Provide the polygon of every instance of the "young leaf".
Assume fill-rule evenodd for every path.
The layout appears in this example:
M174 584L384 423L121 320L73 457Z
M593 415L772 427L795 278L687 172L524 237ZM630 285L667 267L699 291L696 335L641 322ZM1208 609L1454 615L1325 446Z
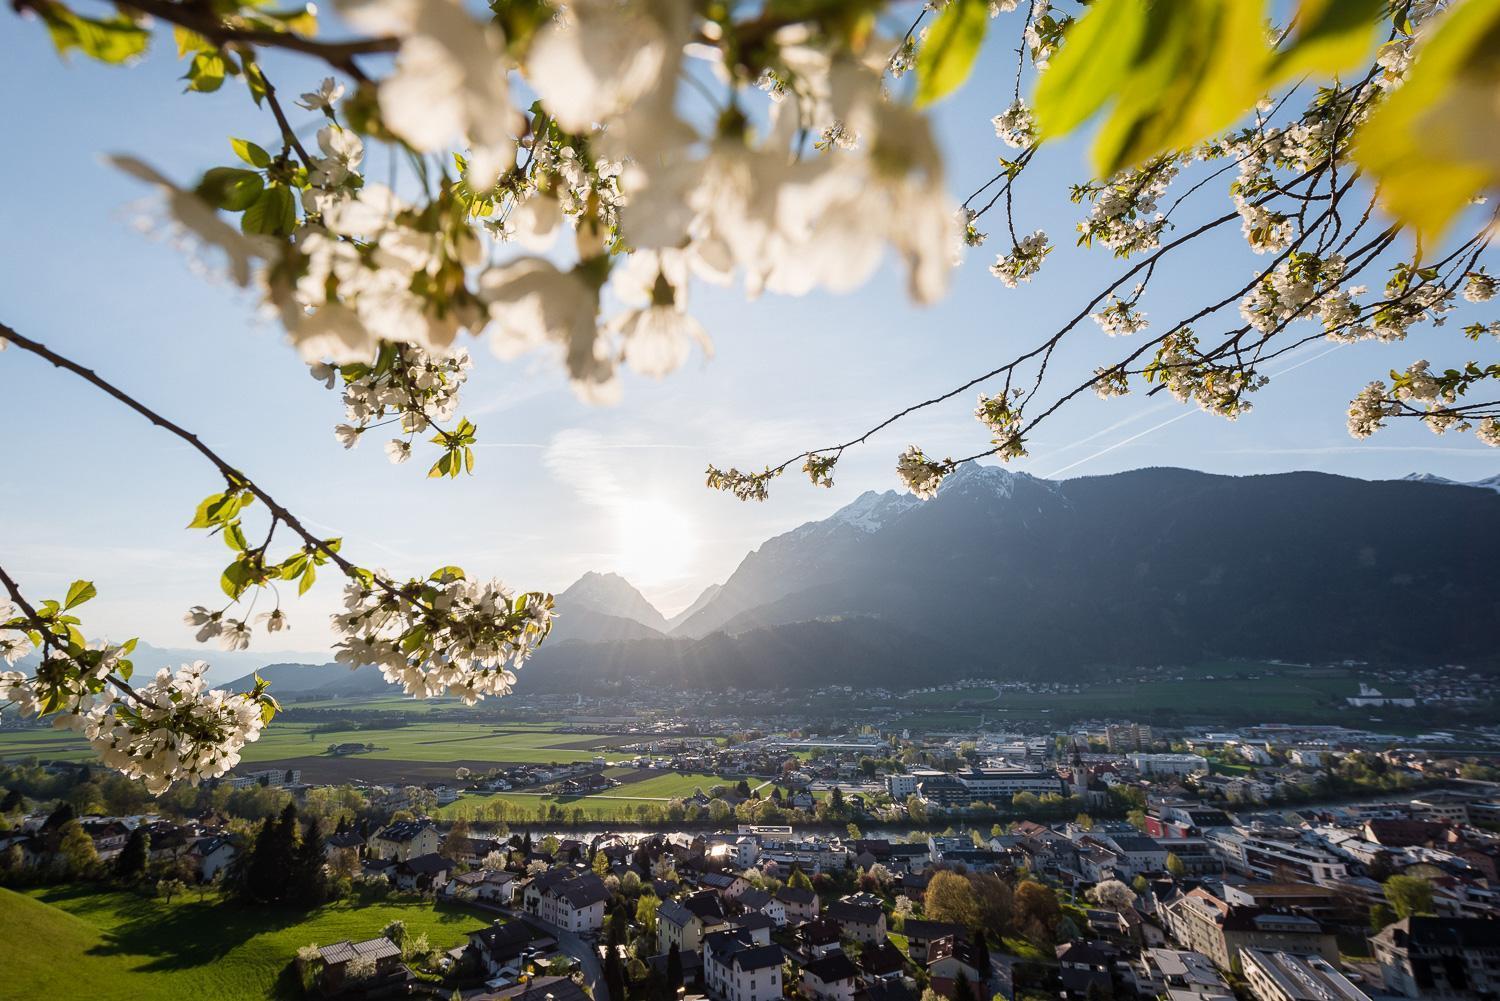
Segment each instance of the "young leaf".
M260 174L254 171L235 168L220 167L210 169L205 173L196 190L199 197L219 208L234 212L244 211L260 196L264 185Z
M1378 182L1381 202L1391 214L1429 238L1437 238L1472 199L1500 183L1500 151L1494 140L1500 133L1500 106L1495 99L1500 78L1500 1L1472 0L1451 7L1426 25L1406 81L1377 107L1356 136L1354 157Z
M915 101L919 107L939 100L956 90L968 77L976 60L988 27L988 4L983 0L952 0L938 17L918 53L916 67L918 78Z
M1145 7L1137 0L1100 0L1088 8L1067 30L1064 43L1050 60L1047 72L1040 76L1035 91L1035 112L1039 130L1046 135L1062 135L1080 126L1118 94L1122 83L1140 56L1146 22Z
M81 580L77 580L70 586L64 604L64 609L71 609L88 601L97 595L97 590L92 582Z
M231 138L230 142L236 154L244 161L252 166L263 169L271 165L272 159L266 150L254 143L240 138Z
M1308 73L1340 73L1359 67L1376 43L1382 13L1387 5L1387 0L1300 0L1295 17L1295 34L1273 60L1275 79L1282 80Z
M290 234L296 225L295 201L289 188L279 184L272 184L264 189L256 199L245 211L241 219L241 230L248 234L267 234L281 236Z

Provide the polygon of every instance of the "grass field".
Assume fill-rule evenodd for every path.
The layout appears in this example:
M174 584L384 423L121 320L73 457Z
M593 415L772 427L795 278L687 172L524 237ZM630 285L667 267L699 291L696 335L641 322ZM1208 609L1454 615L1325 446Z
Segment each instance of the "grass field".
M581 810L585 819L592 821L631 821L637 819L637 808L642 805L658 809L664 808L672 799L690 797L699 788L706 792L715 785L733 786L740 777L724 777L703 773L682 773L624 768L607 769L606 774L621 780L622 784L598 794L583 796L556 796L519 792L504 792L481 796L467 796L436 811L438 816L448 819L491 820L530 820L536 818L538 809L547 809L554 805L568 812ZM495 807L503 803L506 813L498 815ZM759 785L761 780L753 780L751 785Z
M6 942L4 963L0 965L0 996L19 998L49 998L58 1001L162 1001L192 998L244 1001L297 996L284 972L299 946L373 937L391 920L403 919L412 935L426 933L432 945L445 949L460 944L467 932L487 925L488 919L458 909L435 910L429 903L390 903L358 907L338 903L307 914L237 908L187 894L168 904L123 893L65 886L21 894L0 888L0 941Z
M248 764L294 761L305 770L307 758L321 756L331 743L374 743L375 751L351 756L350 761L395 761L449 764L537 764L586 762L625 739L565 731L557 724L483 724L467 722L422 723L404 727L315 732L313 723L274 723L259 741L247 746L242 759ZM0 758L17 758L30 755L61 760L83 760L92 756L81 738L67 731L15 730L0 732ZM338 759L324 756L330 768L337 768Z

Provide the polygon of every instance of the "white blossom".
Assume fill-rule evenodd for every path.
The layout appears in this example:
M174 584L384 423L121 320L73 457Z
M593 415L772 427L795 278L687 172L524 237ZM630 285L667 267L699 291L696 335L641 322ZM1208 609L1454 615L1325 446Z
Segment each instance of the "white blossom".
M303 93L296 102L301 107L310 111L331 111L335 103L342 98L345 91L343 84L339 83L331 76L323 80L318 90Z
M897 474L909 490L920 499L925 500L935 496L942 481L955 466L951 459L936 461L928 459L918 446L910 445L898 456Z
M1034 117L1023 101L1017 98L1005 111L992 119L997 137L1013 148L1025 148L1031 146L1036 140Z
M1147 329L1146 313L1137 309L1133 301L1123 301L1112 295L1110 301L1099 311L1089 315L1109 337L1128 336Z
M1014 245L1010 253L998 257L989 270L1008 288L1015 288L1020 283L1029 282L1034 275L1038 273L1046 257L1053 249L1044 231L1038 230L1020 239L1020 243Z
M1481 267L1479 270L1467 272L1465 276L1465 284L1463 294L1465 300L1472 303L1481 303L1488 302L1495 298L1497 291L1500 287L1500 282Z

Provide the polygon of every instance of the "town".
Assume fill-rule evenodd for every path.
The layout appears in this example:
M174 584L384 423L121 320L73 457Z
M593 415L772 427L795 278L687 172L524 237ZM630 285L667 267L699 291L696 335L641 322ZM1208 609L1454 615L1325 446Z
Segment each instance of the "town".
M621 720L574 708L544 738L582 749L565 761L453 766L446 778L402 784L312 780L298 767L246 765L221 781L148 801L130 784L80 763L29 758L1 766L0 880L20 894L64 907L90 894L141 897L161 908L291 909L309 920L282 932L274 977L279 996L374 998L417 995L478 1001L662 1001L703 998L713 1001L972 1001L1115 997L1188 1001L1495 997L1500 976L1500 746L1487 730L1398 736L1328 722L1168 728L1127 720L1073 722L1060 729L764 731L739 718L676 727L668 714ZM343 764L376 754L399 728L329 745L318 759ZM312 938L330 913L339 914L337 941ZM1356 698L1382 698L1371 683Z

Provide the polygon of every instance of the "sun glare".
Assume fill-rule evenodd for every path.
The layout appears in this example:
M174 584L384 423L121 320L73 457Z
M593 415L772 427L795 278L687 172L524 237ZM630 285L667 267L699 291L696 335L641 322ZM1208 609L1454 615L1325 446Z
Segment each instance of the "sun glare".
M687 569L697 549L696 531L682 511L670 503L658 500L633 501L622 507L617 516L617 542L621 573L633 582L640 584L665 581L682 575Z

